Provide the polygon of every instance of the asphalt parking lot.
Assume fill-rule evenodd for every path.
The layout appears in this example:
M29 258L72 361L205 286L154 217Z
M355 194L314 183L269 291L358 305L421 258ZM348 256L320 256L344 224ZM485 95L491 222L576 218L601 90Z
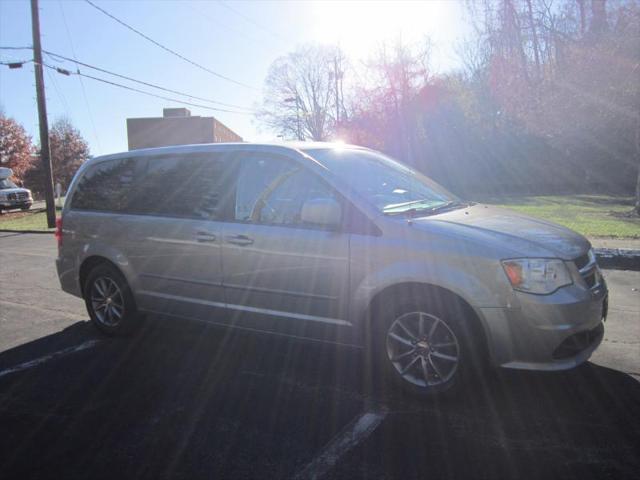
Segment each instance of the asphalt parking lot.
M103 338L88 324L83 302L60 291L54 267L55 243L53 236L0 233L0 478L230 478L410 479L415 478L556 478L571 479L640 478L640 272L605 271L610 289L610 312L604 342L590 362L572 371L560 373L501 372L492 375L463 396L421 402L398 394L375 399L366 394L362 386L362 367L358 350L220 330L203 324L156 318L149 319L136 337L128 339Z

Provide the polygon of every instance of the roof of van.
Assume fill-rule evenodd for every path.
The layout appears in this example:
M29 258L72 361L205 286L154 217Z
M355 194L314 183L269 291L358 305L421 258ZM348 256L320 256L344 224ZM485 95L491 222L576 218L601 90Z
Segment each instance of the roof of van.
M285 150L293 150L307 152L315 150L346 149L365 149L365 147L334 142L301 142L261 143L240 142L230 143L219 143L197 144L182 145L139 149L95 157L94 160L111 159L115 159L125 157L134 157L150 155L178 153L194 153L221 150L232 150L239 147L251 150L276 152Z

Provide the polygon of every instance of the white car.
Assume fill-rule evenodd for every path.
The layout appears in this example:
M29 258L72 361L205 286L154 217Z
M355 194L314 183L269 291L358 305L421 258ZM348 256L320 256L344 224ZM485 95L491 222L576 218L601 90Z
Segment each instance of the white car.
M33 200L31 191L27 189L16 186L9 178L14 172L8 168L0 168L0 211L5 210L18 209L27 210L32 206Z

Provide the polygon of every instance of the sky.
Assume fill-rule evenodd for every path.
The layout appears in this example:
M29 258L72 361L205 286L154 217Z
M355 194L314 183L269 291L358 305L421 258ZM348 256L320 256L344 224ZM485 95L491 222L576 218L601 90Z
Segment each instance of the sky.
M419 42L428 34L433 45L432 67L439 73L455 69L459 64L455 52L456 45L467 35L463 4L454 0L435 0L422 2L306 1L118 1L91 0L97 5L159 43L231 81L226 80L186 62L141 37L81 0L50 0L40 2L40 18L43 49L107 70L192 95L248 109L261 103L263 82L272 61L306 43L339 44L356 67L366 61L383 41L400 37L407 42ZM177 103L148 96L77 76L66 76L45 68L45 83L49 124L61 117L69 118L88 142L93 156L127 150L126 118L162 116L162 108L184 106ZM0 109L23 125L37 143L38 125L33 64L29 63L16 70L0 64ZM0 0L0 47L27 47L32 46L30 4L28 0ZM193 115L214 116L248 141L275 141L277 135L263 129L250 114L212 111L196 106L187 106ZM225 107L152 89L81 67L81 72L157 94L215 108ZM30 60L30 50L0 50L0 62ZM75 71L74 64L45 55L44 62L49 65Z

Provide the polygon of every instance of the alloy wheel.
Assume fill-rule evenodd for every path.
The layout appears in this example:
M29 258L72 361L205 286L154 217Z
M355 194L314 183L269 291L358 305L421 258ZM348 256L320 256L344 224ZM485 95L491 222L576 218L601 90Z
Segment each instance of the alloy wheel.
M434 315L423 312L412 312L401 315L393 322L387 331L386 344L388 358L396 370L403 379L419 387L435 387L447 383L455 374L458 368L460 355L460 347L457 337L445 321Z
M114 327L121 321L125 313L124 302L124 298L120 289L115 281L108 277L99 277L92 283L91 294L91 304L96 317L99 322L105 326Z

